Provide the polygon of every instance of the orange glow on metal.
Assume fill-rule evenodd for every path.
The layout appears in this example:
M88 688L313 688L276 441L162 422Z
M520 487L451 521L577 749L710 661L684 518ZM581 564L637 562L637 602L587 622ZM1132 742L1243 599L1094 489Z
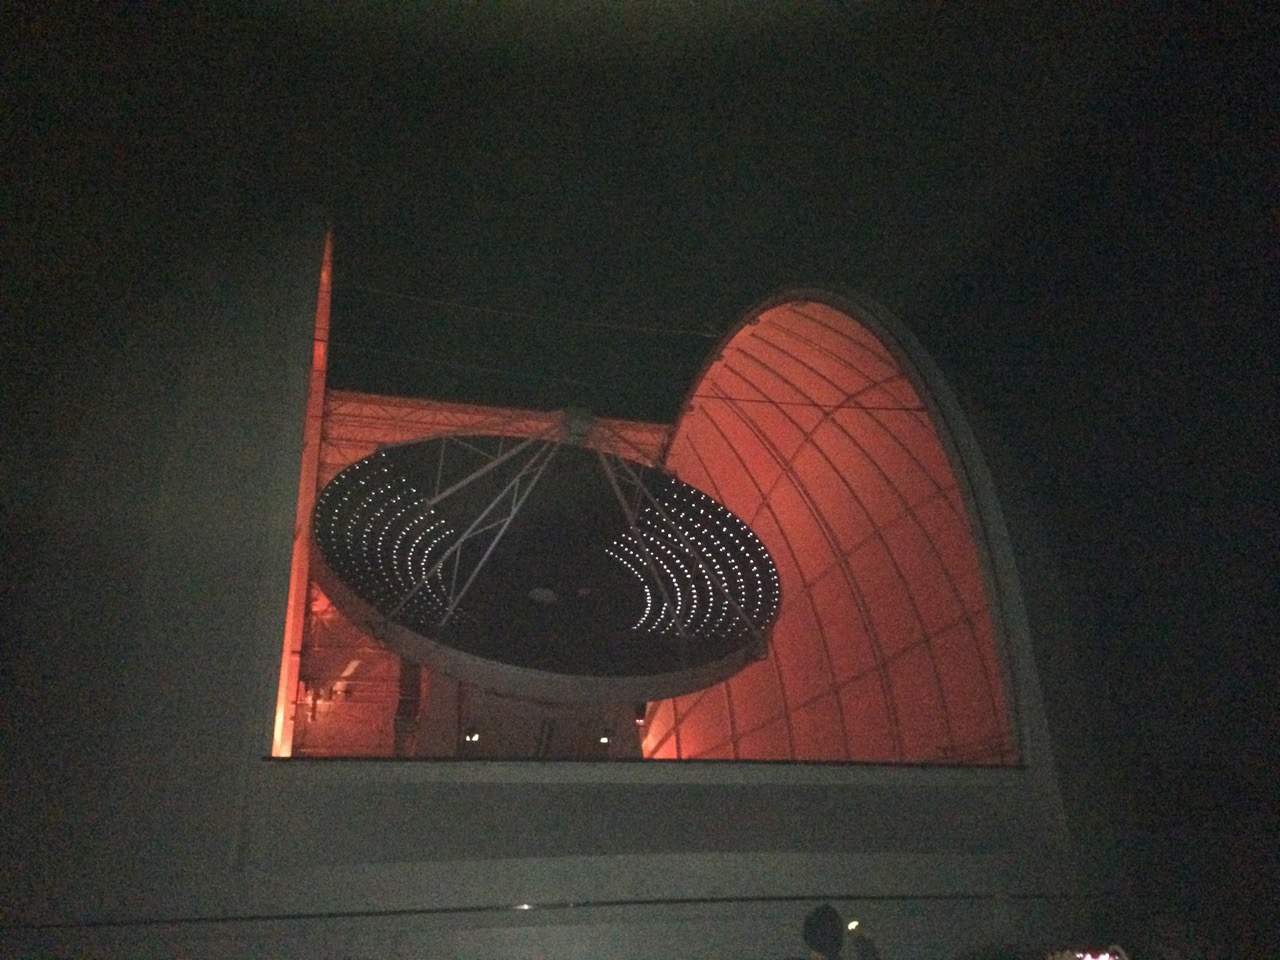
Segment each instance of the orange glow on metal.
M325 408L325 391L332 284L333 236L330 230L325 239L318 294L313 342L313 351L304 424L301 472L292 551L291 573L271 753L272 757L287 757L292 754L293 736L304 622L308 598L310 541L309 528L315 502Z

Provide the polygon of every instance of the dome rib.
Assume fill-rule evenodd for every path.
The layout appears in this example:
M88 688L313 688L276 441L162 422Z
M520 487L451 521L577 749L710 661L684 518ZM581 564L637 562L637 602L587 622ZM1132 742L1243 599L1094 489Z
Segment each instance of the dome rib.
M677 698L651 708L645 753L650 756L732 756L742 759L854 760L876 762L1012 763L1016 760L993 623L974 531L948 450L956 447L930 412L927 390L879 336L840 300L807 294L778 299L749 314L702 370L664 454L667 469L748 520L777 561L784 599L767 658L723 682L720 690Z

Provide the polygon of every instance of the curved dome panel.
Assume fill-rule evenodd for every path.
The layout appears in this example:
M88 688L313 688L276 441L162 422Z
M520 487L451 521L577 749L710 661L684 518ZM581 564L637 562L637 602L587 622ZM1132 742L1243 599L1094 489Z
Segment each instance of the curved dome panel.
M996 639L970 519L949 458L921 391L887 346L849 312L821 302L798 300L764 309L731 336L692 392L667 454L666 465L678 478L706 492L747 522L765 544L780 573L783 601L768 657L714 688L652 705L644 746L647 757L894 762L1010 763L1016 760Z

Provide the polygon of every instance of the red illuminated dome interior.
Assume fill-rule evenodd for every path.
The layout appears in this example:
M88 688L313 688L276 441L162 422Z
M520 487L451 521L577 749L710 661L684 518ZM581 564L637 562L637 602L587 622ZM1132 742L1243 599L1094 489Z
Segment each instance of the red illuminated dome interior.
M882 763L1010 764L1017 761L998 640L974 532L984 529L956 472L963 426L951 431L926 380L877 312L823 295L817 299L793 296L752 314L708 364L674 427L596 418L575 444L666 470L717 500L750 526L776 564L782 599L765 658L701 691L640 706L640 724L629 739L601 736L598 725L633 724L635 702L617 703L622 718L584 713L583 737L550 750L560 757L617 758L847 761ZM450 435L557 438L565 430L565 415L325 390L331 257L325 250L303 450L297 529L273 743L274 756L548 756L516 746L551 720L566 730L571 724L493 699L493 690L409 662L331 605L312 568L309 530L318 492L345 468L385 446ZM494 735L463 737L487 722Z
M844 312L824 303L791 301L762 311L731 336L690 394L664 463L677 477L711 495L748 523L765 544L779 569L783 601L768 657L713 688L652 705L643 752L653 758L999 763L1015 761L997 643L966 503L930 410L901 363L879 338Z

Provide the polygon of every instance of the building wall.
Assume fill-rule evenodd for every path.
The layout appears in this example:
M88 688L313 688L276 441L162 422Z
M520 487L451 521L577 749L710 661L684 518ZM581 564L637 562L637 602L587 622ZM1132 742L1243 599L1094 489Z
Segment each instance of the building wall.
M756 766L466 765L445 768L377 761L304 763L269 759L321 234L299 231L245 230L210 244L220 255L181 274L102 373L102 388L77 443L52 465L35 581L14 650L6 752L4 952L126 956L361 955L394 956L780 956L797 953L799 921L816 900L829 899L862 922L887 956L947 956L981 943L1078 935L1091 919L1093 873L1078 872L1089 822L1064 804L1033 660L1070 641L1031 581L1011 666L1023 739L1022 766L1005 769ZM1023 554L1005 550L993 562L1014 577Z

